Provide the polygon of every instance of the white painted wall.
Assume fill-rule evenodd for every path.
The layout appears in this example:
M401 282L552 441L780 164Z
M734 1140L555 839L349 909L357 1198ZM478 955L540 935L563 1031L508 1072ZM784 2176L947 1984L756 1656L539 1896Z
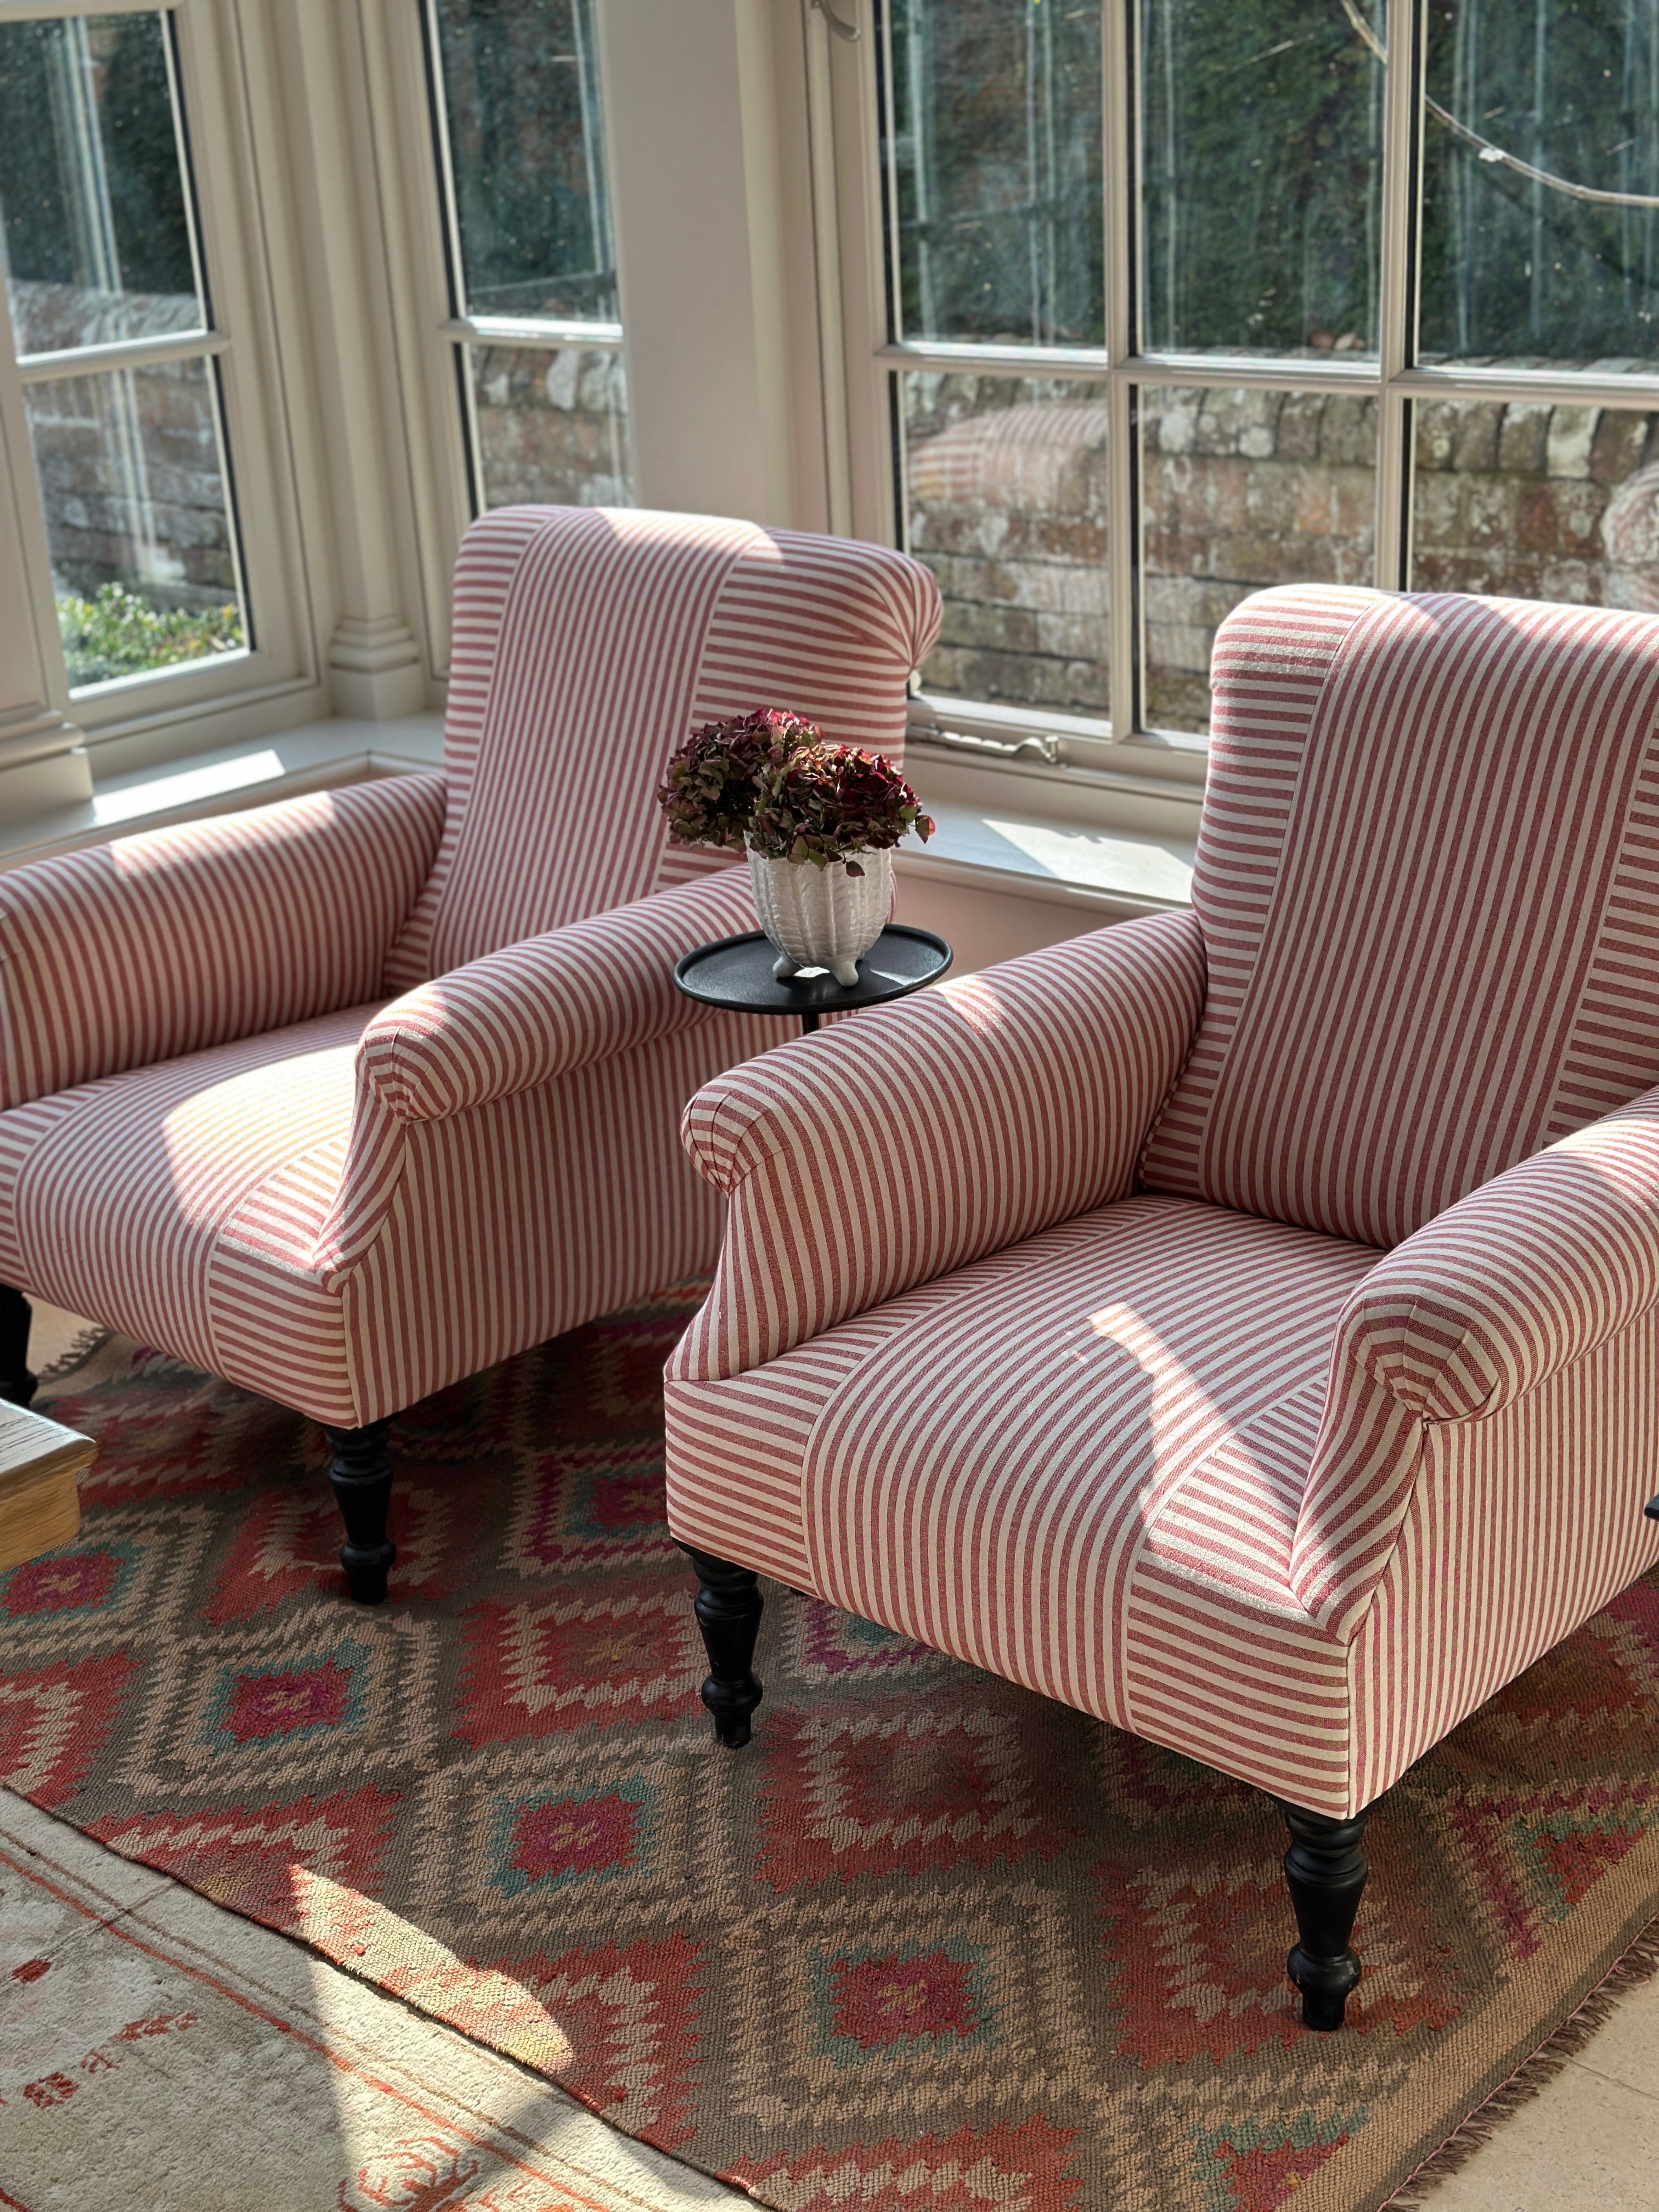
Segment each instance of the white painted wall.
M768 92L773 63L769 0L599 0L598 20L631 432L640 504L667 510L732 514L770 523L790 523L789 441L775 121Z
M908 873L900 866L894 920L934 932L951 945L955 956L951 974L963 975L1130 917L1128 909L1060 893L1046 899L1034 891L1004 890L928 879L920 870Z

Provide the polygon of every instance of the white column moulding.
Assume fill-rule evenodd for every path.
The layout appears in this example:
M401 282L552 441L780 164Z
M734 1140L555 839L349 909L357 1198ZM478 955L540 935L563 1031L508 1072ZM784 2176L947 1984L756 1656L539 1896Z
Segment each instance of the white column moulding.
M292 88L290 139L295 191L309 246L305 260L321 441L327 462L337 603L327 658L336 712L362 720L386 720L420 711L427 704L427 680L421 648L405 611L416 586L405 575L401 544L407 480L393 457L406 435L395 375L386 358L392 320L357 9L328 0L292 0L281 21L284 69Z
M763 492L763 520L786 526L794 519L793 470L789 403L791 372L790 321L783 226L782 184L775 87L778 73L774 37L774 0L735 0L735 42L741 130Z
M780 521L781 424L788 406L774 331L760 343L759 319L777 314L782 291L775 225L755 222L750 193L765 193L776 152L768 155L760 118L744 126L738 0L599 0L598 23L630 425L638 499L646 507ZM760 87L762 27L757 6L744 5L742 31L750 84Z

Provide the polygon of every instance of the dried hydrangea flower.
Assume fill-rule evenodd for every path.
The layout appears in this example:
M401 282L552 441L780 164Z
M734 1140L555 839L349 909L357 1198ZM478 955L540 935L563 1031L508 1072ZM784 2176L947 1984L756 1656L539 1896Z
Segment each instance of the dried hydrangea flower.
M695 732L672 757L658 795L675 843L741 848L755 803L758 775L797 749L821 742L817 726L780 709L757 709L747 715L714 721Z
M884 757L850 746L820 741L775 757L757 776L756 798L747 831L749 848L764 856L811 863L820 867L843 860L851 876L864 873L854 856L861 852L891 848L912 830L925 842L936 827L901 774Z

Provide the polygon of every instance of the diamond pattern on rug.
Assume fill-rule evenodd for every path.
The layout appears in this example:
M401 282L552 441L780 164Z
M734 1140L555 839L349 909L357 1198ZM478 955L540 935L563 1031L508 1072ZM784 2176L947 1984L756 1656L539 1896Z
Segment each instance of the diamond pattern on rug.
M679 1555L661 1520L661 1449L647 1440L633 1447L573 1442L534 1460L509 1523L503 1565L530 1577L549 1567L588 1561L613 1567L628 1560L673 1562Z
M596 1726L678 1719L683 1712L687 1677L701 1678L702 1654L700 1635L686 1606L683 1576L615 1597L507 1606L486 1601L472 1610L467 1620L465 1672L456 1729L473 1747Z
M1343 2039L1304 2035L1283 1972L1290 1936L1277 1811L1227 1778L770 1584L758 1667L768 1689L750 1748L719 1747L694 1694L704 1668L684 1563L663 1526L659 1370L689 1309L672 1299L577 1332L414 1407L393 1431L398 1561L385 1608L355 1609L342 1591L323 1438L308 1423L117 1340L42 1401L100 1441L77 1543L0 1577L0 1777L131 1856L164 1869L562 2083L616 2126L740 2185L776 2212L1370 2212L1567 2014L1655 1908L1659 1869L1659 1587L1641 1583L1480 1712L1395 1787L1371 1826L1375 1870L1356 1936L1367 1971Z
M46 1808L57 1809L74 1796L116 1729L128 1689L139 1668L137 1661L120 1650L0 1676L0 1779Z
M896 2212L1061 2212L1079 2203L1080 2179L1067 2172L1072 2137L1037 2117L1021 2124L977 2130L965 2127L947 2136L892 2137L839 2154L817 2152L794 2158L739 2161L727 2177L781 2212L842 2212L847 2206L879 2205Z
M1304 2115L1286 2130L1281 2124L1246 2121L1224 2130L1206 2130L1199 2138L1214 2164L1210 2203L1215 2212L1275 2212L1364 2125L1364 2112L1328 2119L1322 2131L1311 2115Z
M1049 1860L1076 1832L1049 1827L1037 1814L1033 1752L1010 1700L997 1698L996 1686L981 1677L969 1705L946 1695L920 1709L884 1714L848 1713L807 1718L784 1713L760 1735L763 1814L756 1873L781 1891L837 1875L848 1882L860 1875L915 1875L946 1867L984 1868L1032 1853Z
M621 1887L629 1910L673 1926L709 1855L720 1851L724 1836L684 1763L663 1759L622 1730L598 1741L553 1738L532 1764L477 1758L431 1775L409 1809L428 1838L407 1896L413 1915L464 1925L473 1944L512 1948L523 1942L527 1912L537 1918L556 1898L578 1926L591 1925L591 1912L609 1912Z
M1051 1891L1030 1881L994 1883L965 1895L956 1886L914 1886L853 1911L835 1894L758 1914L727 1934L724 1963L752 1993L737 2030L731 2093L752 2141L790 2125L791 2114L808 2112L826 2139L858 2142L872 2121L957 2109L986 2124L1011 2111L1043 2111L1049 2084L1063 2077L1090 2039L1086 2002L1066 1914Z

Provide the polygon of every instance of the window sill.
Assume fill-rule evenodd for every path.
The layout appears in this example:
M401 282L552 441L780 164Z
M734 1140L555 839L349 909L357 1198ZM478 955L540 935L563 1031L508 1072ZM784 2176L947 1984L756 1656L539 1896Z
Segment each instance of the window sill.
M923 744L907 748L906 773L937 824L936 835L924 848L907 844L898 866L913 878L975 884L987 890L1100 908L1102 921L1188 905L1202 792L1179 789L1132 775L1000 759L969 760Z
M1117 830L1109 832L1037 815L930 799L936 834L924 848L907 844L897 858L901 872L913 880L956 883L1006 895L1099 908L1103 921L1189 906L1194 848L1190 842Z
M900 870L916 882L953 883L1005 895L1097 908L1102 920L1178 908L1189 902L1195 809L1162 795L1149 799L1102 778L1062 774L1062 783L991 763L966 766L911 763L938 830L927 846L910 845L898 856ZM112 839L384 775L441 769L442 718L434 712L378 722L337 718L100 781L90 802L0 827L0 870Z
M116 838L376 777L441 768L442 717L435 713L380 721L332 718L207 754L192 754L175 764L150 767L99 781L91 801L0 825L0 870Z

